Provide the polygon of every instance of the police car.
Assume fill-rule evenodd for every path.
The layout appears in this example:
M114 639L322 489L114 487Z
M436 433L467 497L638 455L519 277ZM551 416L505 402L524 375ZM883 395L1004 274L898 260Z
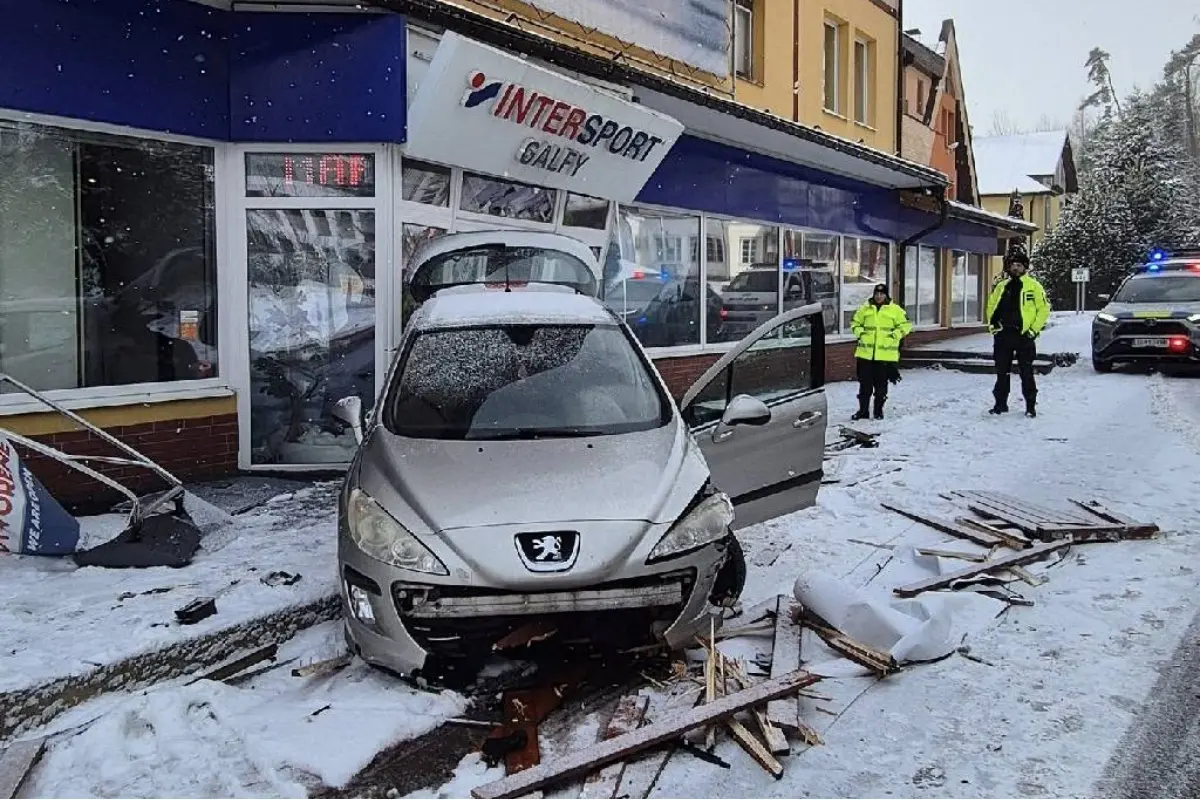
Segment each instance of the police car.
M1094 318L1092 330L1092 364L1097 372L1110 372L1118 362L1147 364L1200 365L1200 250L1169 254L1158 250L1122 282L1111 298L1101 295L1108 303Z

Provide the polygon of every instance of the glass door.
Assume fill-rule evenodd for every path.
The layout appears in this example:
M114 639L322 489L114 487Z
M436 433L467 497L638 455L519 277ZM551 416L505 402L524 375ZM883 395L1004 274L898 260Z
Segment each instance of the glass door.
M352 432L330 414L336 401L355 394L369 410L373 405L382 371L378 369L377 322L386 323L386 315L377 315L377 298L387 296L390 253L386 229L389 215L379 211L388 199L381 177L387 175L385 150L353 147L343 151L251 150L240 153L242 246L245 262L247 361L239 411L244 466L288 469L347 464L357 447Z

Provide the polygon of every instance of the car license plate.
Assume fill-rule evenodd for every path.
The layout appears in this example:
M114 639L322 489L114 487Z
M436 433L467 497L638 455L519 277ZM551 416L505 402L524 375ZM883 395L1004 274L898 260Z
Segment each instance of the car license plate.
M1136 348L1167 348L1169 340L1168 337L1141 337L1132 339L1132 346Z

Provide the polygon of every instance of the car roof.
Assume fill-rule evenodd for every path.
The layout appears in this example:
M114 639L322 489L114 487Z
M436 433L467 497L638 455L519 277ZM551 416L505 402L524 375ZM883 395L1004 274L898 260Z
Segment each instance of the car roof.
M460 327L478 327L514 324L553 324L608 325L617 324L611 313L598 299L576 293L565 287L546 285L519 288L509 292L496 288L474 285L441 290L419 308L410 321L410 327L420 331Z

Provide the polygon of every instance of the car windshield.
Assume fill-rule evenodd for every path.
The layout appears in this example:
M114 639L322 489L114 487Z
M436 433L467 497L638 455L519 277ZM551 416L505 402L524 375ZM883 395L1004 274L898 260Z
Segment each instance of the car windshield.
M728 285L726 291L732 292L774 293L778 291L778 273L774 271L744 271L735 276Z
M651 302L662 289L663 282L656 280L631 279L611 285L605 302L612 308L619 310L624 307L635 308L642 308Z
M502 284L509 282L516 284L539 282L569 286L586 295L593 296L597 294L596 279L591 269L583 261L567 252L542 247L510 246L498 242L490 244L450 251L433 257L419 266L411 278L411 290L417 302L422 302L438 290L454 286L482 283Z
M466 440L530 439L608 435L647 430L665 425L671 418L670 402L626 334L615 325L515 324L429 331L415 336L387 402L387 427L395 434L412 438Z
M1129 279L1113 298L1113 302L1122 303L1154 303L1171 304L1200 303L1200 275L1161 275L1157 276Z

